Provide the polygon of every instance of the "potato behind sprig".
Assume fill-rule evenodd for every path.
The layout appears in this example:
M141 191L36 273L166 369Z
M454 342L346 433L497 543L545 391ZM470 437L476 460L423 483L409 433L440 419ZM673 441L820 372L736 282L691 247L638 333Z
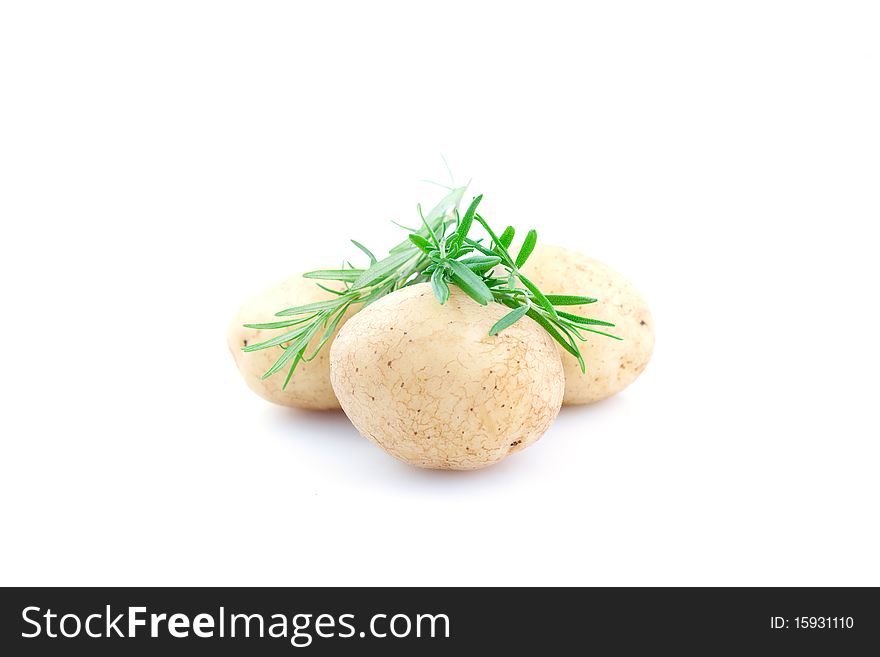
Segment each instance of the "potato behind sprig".
M623 340L612 340L592 336L581 348L587 371L582 372L578 360L560 349L566 380L564 404L569 405L593 403L614 395L629 386L645 369L653 352L655 338L653 318L645 300L632 284L619 273L601 262L559 247L538 244L522 271L548 294L580 294L586 292L599 300L589 305L572 306L569 310L575 314L598 316L614 324L614 333Z
M317 410L339 409L339 404L333 392L329 377L329 349L319 349L312 361L299 363L296 376L284 388L284 376L262 378L283 352L282 345L251 352L243 349L278 336L280 330L248 328L243 325L280 320L275 314L284 309L333 299L335 295L318 287L313 280L309 280L297 274L265 290L246 303L236 314L230 324L227 335L228 346L238 368L247 385L258 395L271 402L282 405ZM308 352L314 351L320 341L320 332L309 341ZM341 320L340 325L358 308L353 306ZM328 287L343 289L341 283L329 282Z

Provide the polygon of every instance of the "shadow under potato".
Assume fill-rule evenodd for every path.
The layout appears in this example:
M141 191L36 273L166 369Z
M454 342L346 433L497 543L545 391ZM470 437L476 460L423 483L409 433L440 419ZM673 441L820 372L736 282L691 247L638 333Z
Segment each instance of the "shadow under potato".
M300 434L304 430L317 434L321 439L364 440L362 438L341 409L329 410L312 410L274 405L268 408L267 414L273 426Z
M316 467L333 465L334 469L345 470L354 468L369 479L380 478L386 483L391 482L401 485L417 480L423 483L503 476L524 466L529 459L521 453L485 468L472 470L451 470L420 468L406 463L388 454L372 442L360 435L342 410L319 411L272 405L266 408L265 416L267 423L283 440L297 443L304 448L304 459L314 459Z
M561 409L557 420L567 416L576 417L586 417L592 414L596 415L604 413L614 408L620 409L627 406L628 402L625 395L617 394L601 400L587 404L564 405ZM552 426L548 433L552 432Z

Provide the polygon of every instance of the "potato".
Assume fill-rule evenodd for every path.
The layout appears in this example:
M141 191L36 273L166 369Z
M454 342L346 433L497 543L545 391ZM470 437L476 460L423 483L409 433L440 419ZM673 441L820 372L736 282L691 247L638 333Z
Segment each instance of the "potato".
M325 345L312 361L299 363L286 389L282 389L287 370L282 371L264 380L262 376L283 352L281 346L250 352L242 352L242 347L269 339L279 334L279 331L243 328L244 323L263 323L277 320L275 313L283 309L333 298L332 293L320 289L313 280L303 278L300 273L260 293L240 309L231 322L227 338L229 347L238 368L248 386L260 396L269 401L280 405L319 410L336 409L340 407L330 383L329 345ZM310 351L320 341L321 335L319 331L310 344ZM341 283L323 282L332 289L342 289ZM354 313L356 309L350 309L343 319L342 324Z
M496 302L482 307L453 285L448 303L440 306L428 283L403 288L375 302L356 315L340 331L330 353L332 385L346 414L360 433L397 458L423 468L467 470L488 466L535 442L549 427L560 410L564 388L562 364L553 340L540 326L527 317L495 336L488 336L489 328L510 310Z
M586 363L586 374L582 373L576 359L560 348L566 379L564 401L566 405L593 403L620 392L632 383L643 371L651 357L655 340L653 319L645 301L633 286L617 272L600 262L574 252L558 247L538 245L522 270L545 294L569 294L595 297L599 301L590 305L568 307L564 310L580 315L612 322L616 327L603 330L622 337L622 342L587 332L588 342L579 344Z

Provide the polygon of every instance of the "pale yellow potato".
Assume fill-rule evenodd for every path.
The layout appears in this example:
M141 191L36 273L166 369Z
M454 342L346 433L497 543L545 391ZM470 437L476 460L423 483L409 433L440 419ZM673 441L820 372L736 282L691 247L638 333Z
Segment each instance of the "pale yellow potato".
M300 273L265 290L243 306L237 313L230 324L227 337L228 345L237 366L244 380L253 391L268 401L281 405L308 409L325 410L340 408L330 382L329 343L325 345L312 361L299 363L286 389L281 390L287 373L286 368L264 380L261 378L283 352L281 346L250 352L242 352L242 347L265 341L280 334L280 330L262 330L243 328L243 324L265 323L280 320L274 314L284 309L334 298L333 294L319 288L314 280L304 279ZM312 351L320 340L323 331L319 331L310 343L308 353ZM321 282L332 289L343 289L340 283ZM342 321L343 324L357 309L349 309Z
M453 285L448 302L441 307L427 283L406 287L375 302L354 316L339 333L330 351L332 384L343 409L360 433L400 460L424 468L467 470L488 466L535 442L549 427L560 410L564 388L562 364L552 339L538 324L526 317L494 337L487 330L510 309L494 302L482 307Z
M588 342L578 342L586 364L586 374L582 373L576 359L559 347L566 378L564 401L566 405L587 404L602 400L623 390L633 382L647 366L653 351L655 339L653 319L646 303L637 290L620 274L601 262L559 247L538 245L521 271L546 294L567 294L598 298L597 303L561 308L571 313L615 323L615 328L594 327L622 337L622 342L587 332Z

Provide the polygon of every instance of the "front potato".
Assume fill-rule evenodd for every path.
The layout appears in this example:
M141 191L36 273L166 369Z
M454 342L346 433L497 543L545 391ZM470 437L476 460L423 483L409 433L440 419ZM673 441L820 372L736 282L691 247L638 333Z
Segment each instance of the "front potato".
M283 352L281 346L250 352L243 352L242 347L264 341L276 336L278 331L244 328L243 324L265 323L275 320L274 314L284 309L333 298L332 293L320 289L313 280L303 278L300 273L260 293L240 309L231 322L227 336L228 347L242 376L249 387L258 395L271 402L282 405L307 409L323 410L336 409L340 407L330 383L329 349L323 348L311 362L300 362L286 389L282 390L286 369L262 381L263 375ZM320 339L320 333L310 342L310 350L314 349ZM350 309L343 321L356 311ZM328 287L336 285L328 282Z
M588 404L604 399L619 392L631 384L645 368L652 354L655 340L653 319L646 303L637 290L621 275L603 263L559 247L538 245L523 268L523 272L546 294L566 294L596 297L599 301L593 304L564 308L571 313L613 322L616 327L605 330L621 337L622 341L588 333L589 341L580 347L586 364L586 373L582 373L577 360L560 348L566 378L564 404Z
M394 456L418 467L465 470L486 467L533 443L546 431L560 410L564 388L562 364L552 338L537 324L526 317L494 337L487 334L490 327L510 310L499 304L479 305L454 286L447 304L440 306L427 283L401 289L363 309L344 326L330 350L332 384L342 407L360 433Z

